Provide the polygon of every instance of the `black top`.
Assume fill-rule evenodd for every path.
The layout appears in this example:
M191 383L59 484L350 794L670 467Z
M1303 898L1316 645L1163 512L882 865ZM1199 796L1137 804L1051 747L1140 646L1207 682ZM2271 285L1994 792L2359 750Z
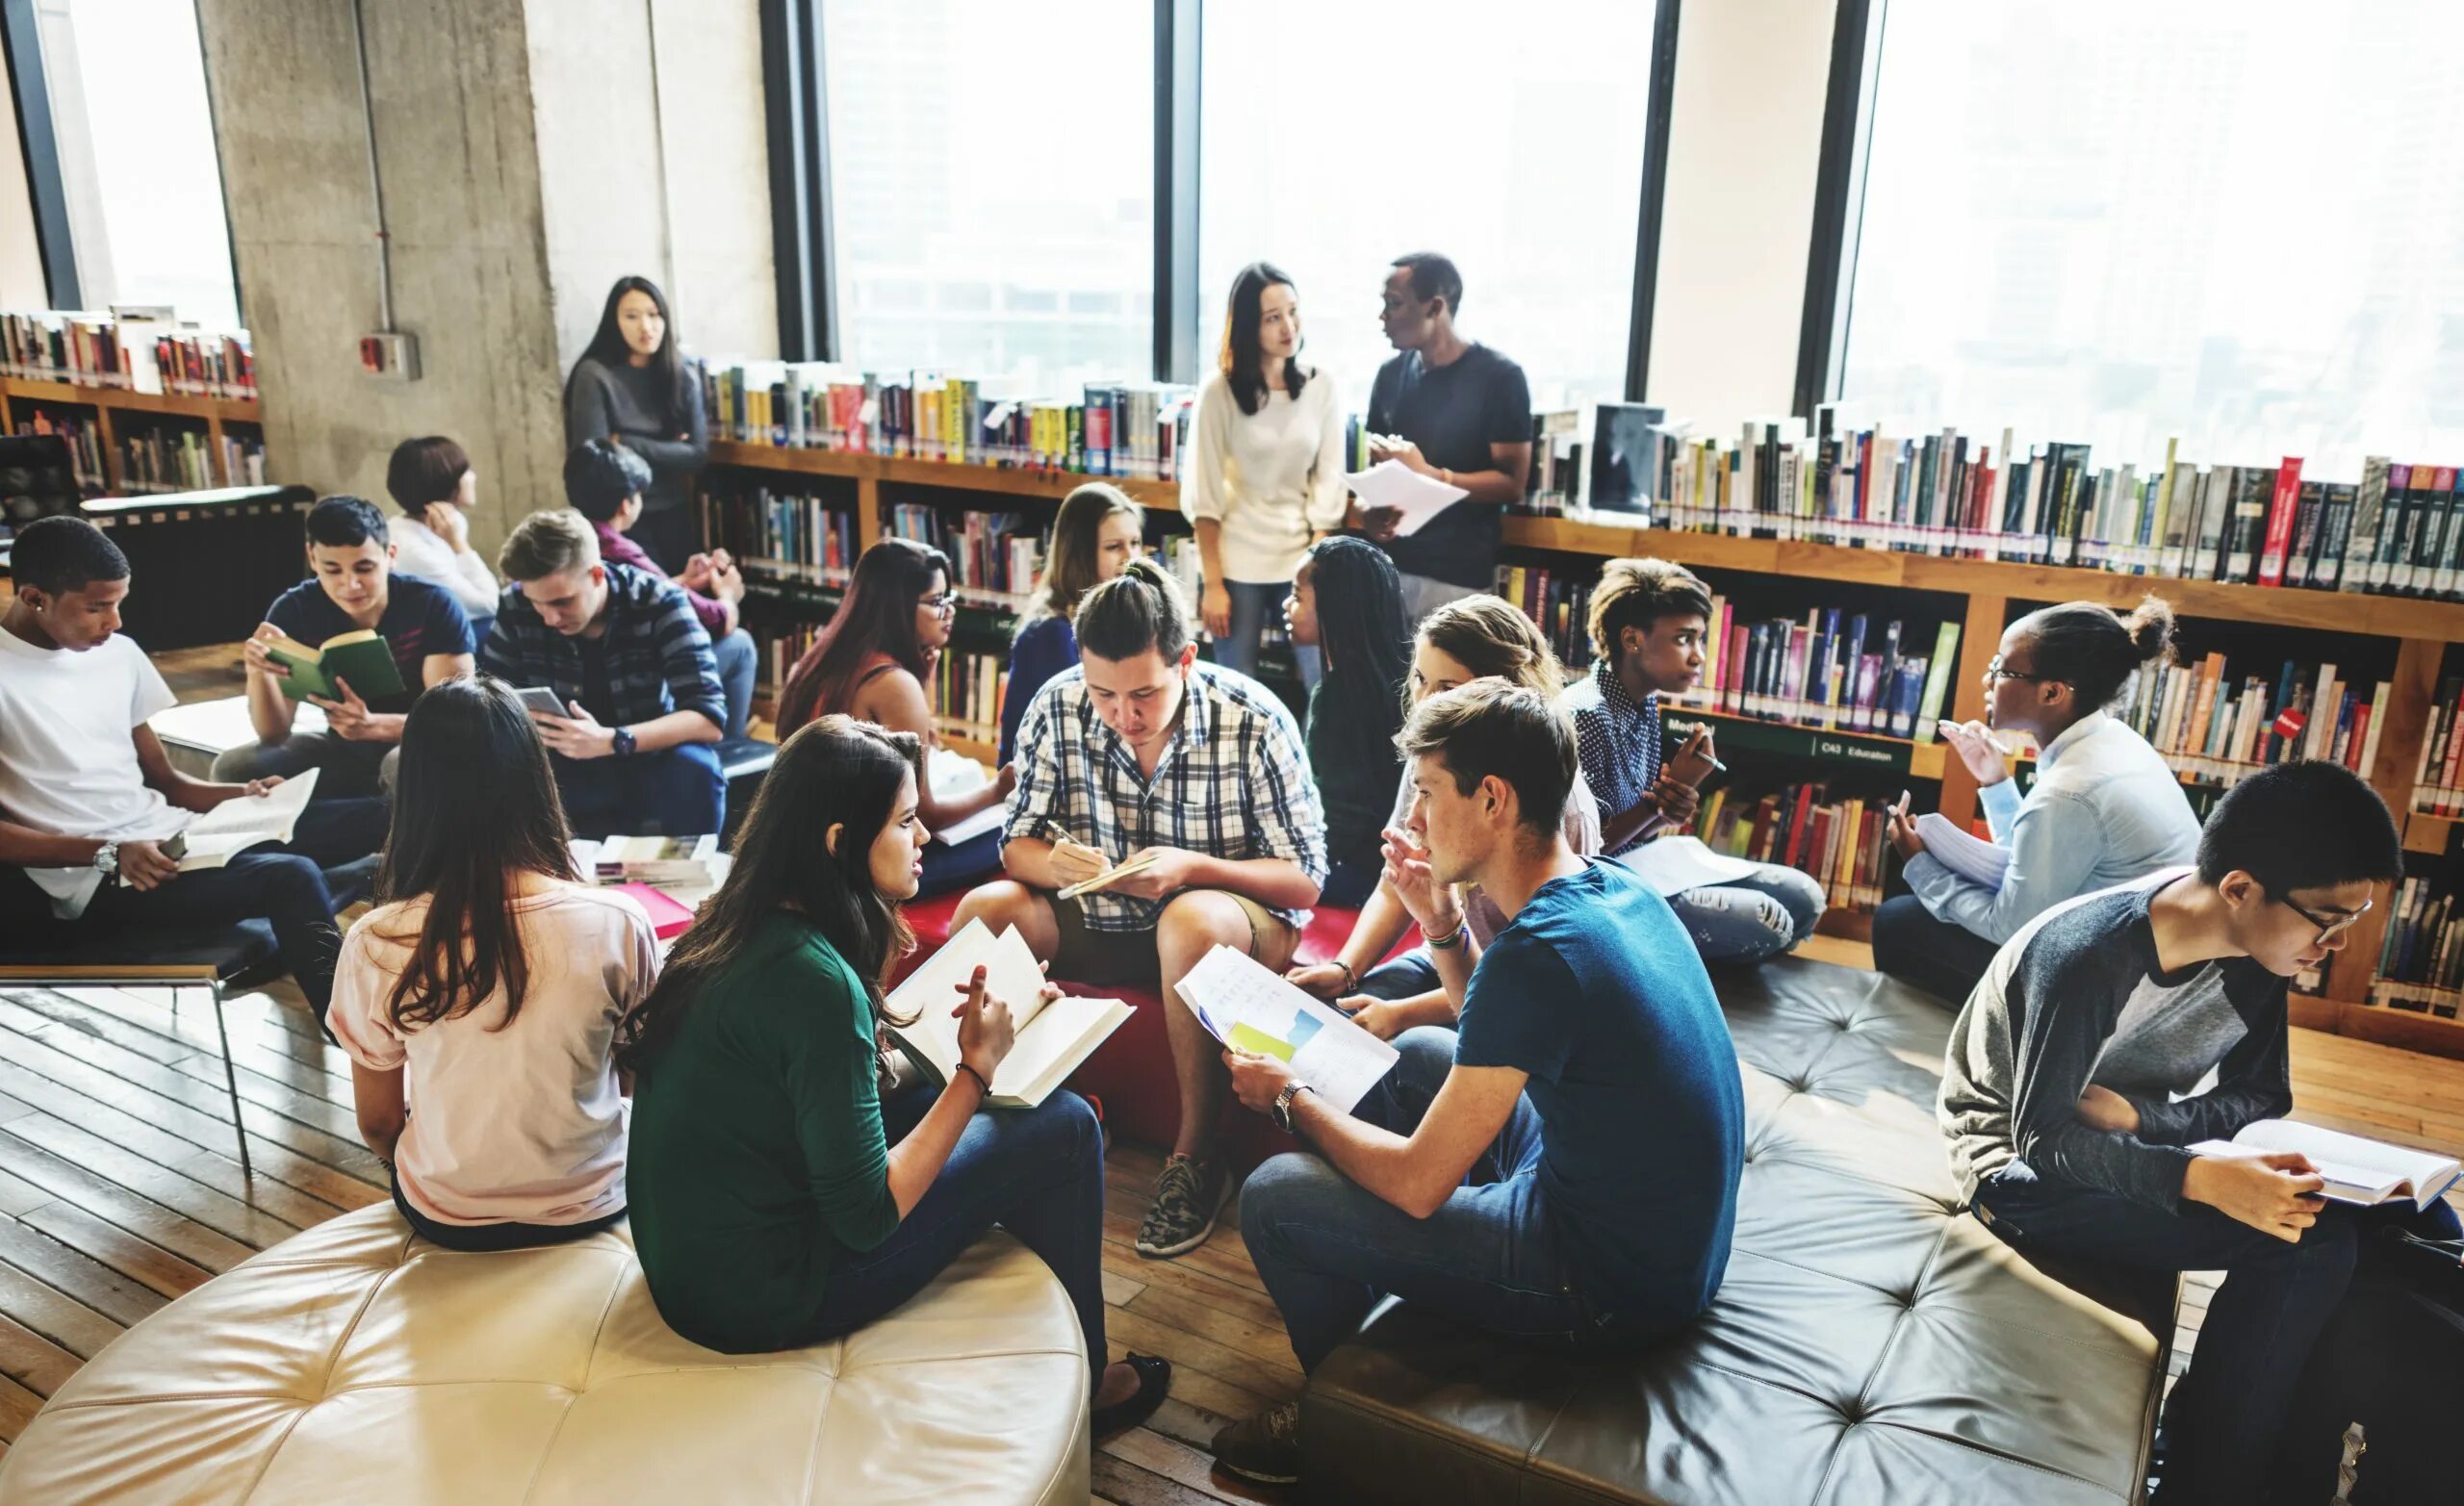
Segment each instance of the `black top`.
M1367 420L1372 432L1396 435L1414 443L1430 465L1461 472L1493 470L1492 444L1528 444L1532 438L1528 383L1519 365L1483 345L1474 344L1447 367L1428 367L1417 352L1401 352L1379 369L1371 391ZM1466 499L1446 510L1412 536L1394 539L1384 546L1399 571L1480 590L1494 590L1502 507Z
M476 646L468 615L450 593L424 579L397 573L387 580L387 602L375 629L386 642L405 689L397 695L364 698L370 711L385 714L406 713L424 687L424 659L431 655L475 654ZM296 641L314 648L359 625L328 596L321 582L312 577L286 590L269 608L265 620Z

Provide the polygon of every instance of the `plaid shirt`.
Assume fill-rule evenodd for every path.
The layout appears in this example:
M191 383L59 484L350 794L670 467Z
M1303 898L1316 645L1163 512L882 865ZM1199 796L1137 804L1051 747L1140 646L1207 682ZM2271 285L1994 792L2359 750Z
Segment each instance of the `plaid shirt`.
M1658 779L1663 753L1661 718L1656 693L1638 704L1629 696L1608 661L1597 661L1591 674L1567 690L1564 700L1574 718L1581 771L1598 801L1603 822L1631 809L1647 796ZM1640 845L1639 838L1619 849L1620 853Z
M1097 715L1080 669L1072 667L1051 680L1032 701L1018 734L1016 760L1019 776L1002 839L1068 837L1099 849L1116 863L1145 846L1170 847L1226 860L1283 858L1296 863L1319 884L1328 876L1323 815L1299 728L1287 707L1253 680L1202 662L1194 666L1179 721L1150 780L1141 773L1135 753ZM1090 931L1122 932L1153 929L1165 903L1098 890L1080 899ZM1296 928L1306 926L1307 909L1275 910Z
M680 709L696 710L724 729L727 716L712 648L681 587L628 566L607 564L608 598L603 617L609 703L597 705L586 696L580 638L549 628L515 582L504 587L492 631L479 652L479 669L517 686L551 687L563 702L579 701L604 727L632 727Z

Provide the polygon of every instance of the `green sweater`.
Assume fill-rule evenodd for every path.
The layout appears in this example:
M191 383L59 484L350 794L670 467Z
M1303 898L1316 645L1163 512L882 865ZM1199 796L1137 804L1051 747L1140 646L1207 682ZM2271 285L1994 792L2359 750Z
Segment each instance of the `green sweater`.
M739 961L708 980L689 1003L678 1034L636 1081L627 1176L632 1235L660 1315L686 1339L728 1353L771 1351L813 1341L810 1325L832 1270L843 1252L871 1250L894 1232L900 1217L887 1183L887 1153L878 1098L873 1015L860 979L833 946L803 920L783 913L769 917Z

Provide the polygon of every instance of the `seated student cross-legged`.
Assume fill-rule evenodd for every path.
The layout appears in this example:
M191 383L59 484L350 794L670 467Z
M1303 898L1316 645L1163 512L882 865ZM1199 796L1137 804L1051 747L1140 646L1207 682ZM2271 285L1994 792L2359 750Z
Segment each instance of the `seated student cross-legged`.
M248 848L218 867L183 873L165 846L184 831L194 815L277 786L279 776L241 784L195 781L176 772L146 720L176 701L143 651L119 632L119 608L131 591L129 563L104 533L81 519L55 516L27 524L13 543L14 595L0 621L0 930L13 937L77 939L153 926L270 921L286 964L321 1023L328 1006L337 942L328 872L374 853L387 833L385 803L374 796L313 804L298 817L291 843Z
M1180 1127L1136 1245L1148 1258L1177 1256L1204 1242L1229 1191L1227 1173L1213 1155L1225 1086L1219 1052L1175 990L1180 979L1218 944L1230 946L1278 971L1287 966L1326 873L1322 814L1298 727L1271 692L1234 672L1196 661L1187 609L1168 575L1142 560L1087 594L1074 624L1082 665L1052 679L1029 707L1019 737L1017 787L1003 835L1007 878L969 892L955 913L954 928L979 917L996 932L1014 925L1056 978L1091 985L1160 983L1180 1101ZM1103 888L1067 900L1054 892L1135 862L1145 865Z
M619 1060L637 1076L628 1174L635 1248L658 1312L685 1339L733 1354L818 1344L877 1321L920 1291L996 1223L1043 1260L1070 1295L1088 1347L1097 1433L1133 1425L1153 1413L1168 1388L1169 1365L1140 1355L1108 1366L1100 1261L1104 1189L1100 1126L1084 1099L1058 1089L1035 1109L985 1110L984 1096L1014 1037L1008 1003L986 994L980 968L958 999L923 1005L959 1017L960 1067L941 1088L886 1084L884 977L912 941L898 906L916 891L923 843L912 738L833 714L806 727L783 744L737 839L732 872L679 942L651 999L629 1023Z
M1999 952L1954 1024L1938 1110L1954 1168L1980 1222L2022 1252L2167 1270L2225 1270L2165 1414L2170 1457L2156 1499L2164 1505L2261 1502L2284 1471L2332 1469L2338 1440L2284 1438L2288 1405L2312 1345L2351 1281L2359 1230L2372 1219L2416 1217L2407 1202L2389 1212L2323 1204L2314 1168L2298 1154L2209 1155L2192 1148L2292 1110L2286 981L2326 959L2402 865L2397 831L2377 795L2334 763L2302 762L2267 769L2237 783L2209 816L2193 868L2173 868L2052 907L2020 929ZM2427 1233L2454 1238L2455 1215L2441 1203L2426 1217Z
M1249 1178L1242 1197L1242 1232L1304 1369L1313 1372L1388 1293L1482 1329L1580 1353L1637 1348L1692 1321L1717 1292L1728 1260L1744 1148L1739 1063L1703 964L1665 902L1623 867L1577 855L1561 836L1561 810L1578 770L1573 734L1558 704L1529 689L1484 679L1422 702L1399 739L1417 792L1407 832L1388 833L1389 882L1429 937L1445 990L1460 1005L1460 1032L1412 1030L1397 1041L1402 1059L1349 1115L1301 1085L1281 1059L1232 1053L1225 1059L1242 1104L1271 1115L1309 1148L1269 1161ZM1288 1403L1221 1431L1214 1443L1219 1465L1238 1475L1275 1482L1298 1476L1297 1403ZM1509 922L1484 953L1470 941L1459 887L1472 883L1492 898Z
M649 918L629 895L585 885L575 870L547 753L520 702L500 680L458 679L423 697L405 728L393 830L378 876L377 907L351 927L336 967L331 1030L353 1062L355 1110L368 1145L394 1168L394 1200L417 1232L449 1249L496 1250L578 1238L624 1216L625 1109L611 1056L619 1020L645 998L657 974L658 953Z
M318 501L306 522L308 564L313 576L279 596L244 648L249 714L260 742L219 754L213 767L213 778L230 782L320 770L318 799L372 794L390 786L405 715L423 689L472 671L475 646L468 617L451 593L436 583L396 573L387 522L372 502L338 495ZM267 644L286 637L313 649L341 633L372 628L385 639L404 689L393 695L363 694L343 677L340 699L307 697L326 714L326 731L299 735L293 730L296 708L287 667L268 656Z
M580 513L569 509L532 514L518 525L500 552L500 567L508 579L494 628L480 654L483 669L518 688L550 689L570 716L532 710L549 750L567 817L576 835L717 833L723 823L725 786L716 753L726 716L710 643L680 586L630 567L602 562L596 533Z

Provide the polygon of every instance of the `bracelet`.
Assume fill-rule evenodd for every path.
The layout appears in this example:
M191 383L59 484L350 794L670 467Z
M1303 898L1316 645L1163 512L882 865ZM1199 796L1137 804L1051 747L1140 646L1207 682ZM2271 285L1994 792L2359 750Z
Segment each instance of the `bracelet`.
M1426 944L1434 950L1450 950L1461 946L1468 930L1468 917L1459 921L1455 929L1443 937L1431 936L1425 937Z
M1353 968L1347 962L1338 957L1333 964L1342 970L1345 980L1344 991L1346 995L1356 994L1359 990L1358 980Z
M962 1060L958 1065L958 1071L975 1079L982 1089L982 1096L988 1100L991 1090L988 1081L981 1072Z

